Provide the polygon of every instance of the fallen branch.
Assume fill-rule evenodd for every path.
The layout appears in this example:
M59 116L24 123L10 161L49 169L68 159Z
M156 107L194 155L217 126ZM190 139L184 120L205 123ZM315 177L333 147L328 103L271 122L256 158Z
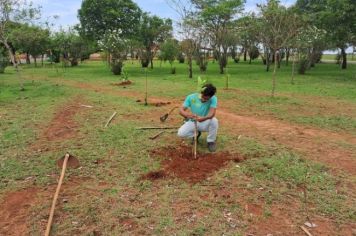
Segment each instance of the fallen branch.
M139 127L135 129L140 130L156 129L177 129L181 127Z
M81 104L82 107L91 108L93 108L93 106L89 105L87 105Z
M300 226L301 229L309 236L313 236L304 226Z
M108 126L111 121L115 116L117 113L118 112L114 112L112 116L110 117L105 126L105 128Z
M166 131L162 131L153 136L149 137L149 139L154 140L155 139L165 132Z

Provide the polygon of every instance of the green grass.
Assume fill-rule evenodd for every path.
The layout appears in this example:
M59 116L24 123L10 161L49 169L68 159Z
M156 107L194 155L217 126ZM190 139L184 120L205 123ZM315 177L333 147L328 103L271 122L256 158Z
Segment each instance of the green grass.
M21 76L26 80L24 92L19 91L19 79L10 67L0 79L0 198L8 191L33 186L50 191L54 189L59 171L54 162L67 151L78 157L82 165L82 169L68 170L66 182L79 178L91 178L66 186L61 194L68 199L68 203L59 202L53 230L53 235L93 235L96 229L104 235L138 234L173 235L246 235L250 224L256 223L260 218L252 218L245 211L245 204L251 202L264 206L262 219L274 217L273 207L279 205L294 214L293 223L298 223L305 215L305 204L313 209L308 213L336 220L341 224L348 224L355 220L353 193L347 187L351 177L343 173L335 174L319 163L312 162L279 144L273 142L263 143L254 138L226 132L219 135L219 150L242 154L248 160L240 163L230 163L207 180L193 186L178 179L164 179L157 182L138 181L142 174L161 168L160 162L150 151L156 148L179 144L174 134L168 134L156 141L148 140L153 132L135 130L137 126L157 124L149 119L151 113L160 113L167 108L145 107L136 103L134 98L120 95L120 91L138 92L140 100L144 97L144 73L138 65L126 62L127 70L135 85L125 88L116 88L109 84L121 79L111 74L102 62L86 62L77 68L57 69L47 65L43 68L23 67ZM271 74L266 72L260 62L229 64L232 90L224 91L224 76L219 74L217 64L209 63L207 75L200 75L217 86L219 102L231 111L241 115L251 116L256 114L284 120L291 123L312 126L322 129L353 134L355 130L356 66L351 64L347 70L339 70L335 64L319 64L304 76L297 76L295 85L290 84L290 67L282 66L277 75L277 98L270 98ZM66 141L44 142L49 151L39 151L32 148L59 108L79 95L85 104L94 106L76 114L75 119L80 125L78 138ZM163 64L161 69L156 61L156 68L148 73L150 96L181 100L196 88L196 76L200 74L195 66L193 80L186 78L186 65L176 63L177 75L169 75L169 64ZM31 210L33 216L30 221L32 235L40 235L41 228L38 222L47 220L51 197L44 197L41 205L34 206ZM68 85L57 85L64 81L86 83L118 92L114 94L76 88ZM106 121L114 111L119 112L108 128L103 127ZM122 222L129 219L134 223L134 229L128 229ZM291 198L299 204L297 209L291 207L287 202ZM304 202L302 187L307 187L308 201ZM345 147L352 148L352 143L343 143ZM232 220L227 221L226 213Z
M249 176L252 176L255 180L257 185L268 186L275 194L269 204L275 203L277 201L283 201L285 193L290 192L296 193L301 197L301 202L306 203L308 208L311 206L316 206L317 210L336 219L340 220L345 217L350 220L356 220L356 208L348 206L345 202L348 196L336 192L337 186L336 182L337 178L329 174L326 168L319 164L313 163L301 158L294 154L289 152L281 152L261 159L248 161L243 168L243 172ZM305 189L306 196L303 194Z
M177 74L171 76L168 63L163 64L162 69L156 60L154 70L148 70L148 78L149 96L160 96L171 98L180 99L196 89L196 77L200 76L217 86L219 101L231 101L231 107L240 114L245 115L260 113L280 119L332 130L356 133L354 126L356 114L355 104L356 98L356 65L350 65L347 70L341 70L337 65L327 64L318 64L304 75L296 75L294 86L290 83L291 75L291 65L287 66L283 64L277 73L277 94L275 98L270 98L272 72L265 72L264 67L260 61L254 61L251 65L246 62L235 63L231 62L228 67L231 75L229 87L233 89L229 91L223 90L225 83L224 75L219 74L217 63L209 62L207 74L201 74L194 66L194 79L187 79L186 65L175 63ZM23 74L27 79L46 78L50 81L63 80L83 82L98 86L110 87L111 83L122 80L120 76L113 76L106 65L102 62L86 62L77 67L57 70L49 66L42 68L24 67ZM145 73L136 62L127 61L125 66L130 78L135 84L126 90L141 93L142 100L145 92Z
M324 54L322 57L322 59L329 60L336 60L336 54ZM355 61L356 59L356 55L353 56L350 52L348 55L347 53L347 60L350 61Z

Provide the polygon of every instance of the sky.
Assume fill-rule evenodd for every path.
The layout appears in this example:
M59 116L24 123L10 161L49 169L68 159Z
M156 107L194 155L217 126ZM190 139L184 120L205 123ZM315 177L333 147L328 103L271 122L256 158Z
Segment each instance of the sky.
M42 21L48 20L54 24L54 29L59 29L61 26L65 28L72 26L80 22L77 17L78 8L80 8L82 0L32 0L33 3L42 7L41 11L42 13ZM176 21L179 19L179 15L167 4L166 0L133 0L142 10L159 16L165 18L170 18ZM265 3L267 0L247 0L245 6L245 11L249 12L255 10L257 3ZM281 0L281 4L288 6L293 4L296 0ZM58 19L53 19L53 16L58 16Z

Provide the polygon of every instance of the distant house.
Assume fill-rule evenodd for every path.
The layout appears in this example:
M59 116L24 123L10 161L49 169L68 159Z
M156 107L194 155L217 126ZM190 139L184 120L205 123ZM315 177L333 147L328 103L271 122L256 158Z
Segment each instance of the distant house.
M89 56L89 60L96 61L101 61L102 59L102 57L100 53L94 53Z

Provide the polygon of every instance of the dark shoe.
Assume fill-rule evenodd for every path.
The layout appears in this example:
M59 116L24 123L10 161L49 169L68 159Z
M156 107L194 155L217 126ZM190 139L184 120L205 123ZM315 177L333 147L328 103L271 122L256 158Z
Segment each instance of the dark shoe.
M208 148L210 152L215 152L216 150L216 142L208 142Z
M201 135L201 133L202 132L198 131L197 139L197 143L199 143L199 139ZM194 138L193 136L191 144L194 145Z

